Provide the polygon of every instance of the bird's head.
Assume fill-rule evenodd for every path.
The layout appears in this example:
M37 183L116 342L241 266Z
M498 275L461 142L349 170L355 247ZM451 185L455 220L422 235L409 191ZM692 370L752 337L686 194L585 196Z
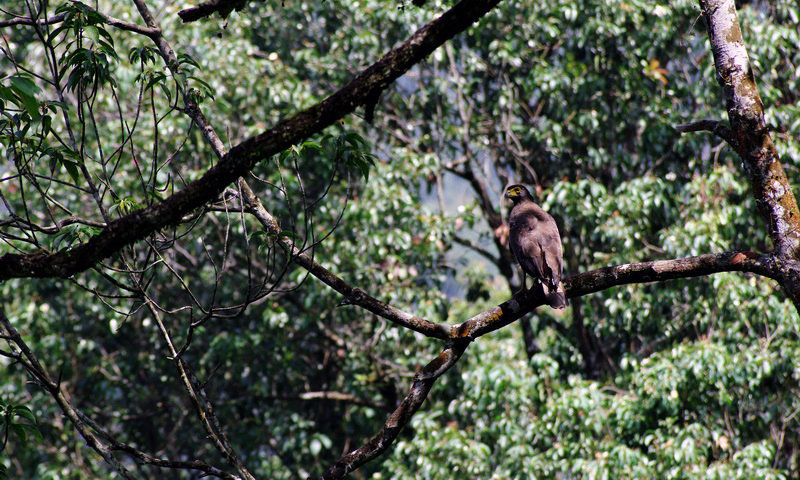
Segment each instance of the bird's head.
M510 199L515 204L522 200L529 199L527 200L532 200L532 196L526 187L517 183L516 185L512 185L507 188L505 194L505 198Z

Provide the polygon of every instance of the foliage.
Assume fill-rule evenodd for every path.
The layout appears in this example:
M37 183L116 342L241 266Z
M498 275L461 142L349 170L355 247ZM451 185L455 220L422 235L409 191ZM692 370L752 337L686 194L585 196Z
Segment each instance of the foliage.
M439 49L381 94L371 125L358 114L256 166L248 180L293 245L348 282L393 305L432 321L457 323L506 299L517 285L491 217L505 215L500 193L508 181L528 183L560 224L568 275L614 264L736 250L768 251L768 238L734 154L716 138L703 134L680 135L673 126L700 118L721 118L723 109L701 20L692 1L560 1L502 3L473 28ZM259 479L315 476L375 433L406 390L415 371L437 353L436 345L361 309L340 305L342 297L298 267L273 235L241 208L241 192L232 186L209 206L75 277L7 281L0 286L2 309L77 407L126 443L161 457L226 465L201 425L174 368L176 352L192 367L234 447ZM442 379L388 454L358 470L357 478L789 478L797 476L800 435L798 392L798 315L771 280L748 274L726 274L615 288L574 300L565 314L538 310L529 320L535 346L513 326L474 342L458 366ZM113 25L81 2L50 5L41 14L66 14L59 25L5 27L5 56L0 59L0 141L6 154L0 166L1 253L63 250L92 238L108 221L136 212L185 187L218 161L203 132L184 112L199 107L228 148L322 99L448 6L440 1L423 5L364 2L255 2L224 20L181 24L170 1L156 5L164 37L176 47L176 64L166 64L150 39ZM115 474L76 435L48 394L27 378L22 366L4 357L0 383L4 429L20 444L0 465L0 478L112 478ZM783 0L742 4L740 18L770 126L793 184L799 184L800 136L798 7ZM98 11L141 24L134 7L118 2L98 2ZM143 477L164 475L164 470L128 462ZM20 1L11 3L16 15L30 15ZM200 474L169 471L179 479Z

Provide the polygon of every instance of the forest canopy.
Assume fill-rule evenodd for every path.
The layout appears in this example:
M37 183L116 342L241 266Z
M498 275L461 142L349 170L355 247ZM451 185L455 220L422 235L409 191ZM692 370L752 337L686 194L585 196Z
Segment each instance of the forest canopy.
M800 215L792 188L800 179L800 9L794 0L738 2L727 0L501 2L492 0L386 2L377 0L148 2L5 0L0 15L0 479L147 478L295 479L304 478L797 478L800 474ZM567 309L550 309L537 287L527 291L509 246L507 185L524 184L557 222L562 244Z

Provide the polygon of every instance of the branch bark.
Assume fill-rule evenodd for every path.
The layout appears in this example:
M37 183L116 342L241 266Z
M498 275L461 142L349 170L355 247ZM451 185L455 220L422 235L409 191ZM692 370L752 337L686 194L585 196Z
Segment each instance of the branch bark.
M151 37L160 34L160 30L151 28L145 27L110 16L100 11L95 11L102 16L105 22L114 27L124 30L129 31ZM63 22L67 14L59 14L46 19L38 19L27 17L18 17L11 20L0 21L0 28L11 26L20 25L31 26L36 25L40 26L57 24Z
M735 144L735 140L730 130L726 125L719 121L707 119L675 126L676 131L683 133L702 131L708 131L713 133L730 145L733 148Z
M226 18L234 9L238 11L246 6L248 0L208 0L195 6L184 9L177 13L184 23L193 22L212 15L217 11L222 18Z

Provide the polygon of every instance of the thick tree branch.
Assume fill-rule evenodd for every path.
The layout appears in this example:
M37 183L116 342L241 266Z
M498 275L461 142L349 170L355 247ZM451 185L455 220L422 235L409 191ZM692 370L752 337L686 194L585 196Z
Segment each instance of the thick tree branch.
M193 7L189 7L178 12L178 16L186 23L198 20L211 15L217 11L222 18L226 18L234 9L238 11L242 9L246 4L248 0L208 0Z
M270 129L235 146L222 160L199 179L162 201L118 219L85 243L66 251L54 253L40 252L29 254L6 254L0 258L0 279L31 277L67 277L87 269L101 260L112 255L125 246L148 235L161 228L178 222L183 215L215 198L229 185L248 172L260 161L285 149L322 130L342 117L352 112L375 93L382 90L443 43L475 22L495 6L500 0L463 0L440 17L421 28L405 42L385 55L344 87L321 102L301 112Z
M568 298L577 297L604 290L616 286L635 283L644 283L674 279L709 275L715 273L736 271L756 273L780 281L787 275L796 275L800 270L800 262L789 262L775 259L772 255L759 255L749 252L730 252L732 253L710 254L671 260L661 260L606 267L571 276L563 281ZM456 338L476 338L508 325L544 303L544 296L541 290L533 290L526 292L521 292L499 306L481 313L460 324L452 326L451 337Z
M761 214L769 225L769 233L778 255L800 259L800 211L767 128L762 105L738 20L734 0L700 0L699 3L705 19L717 73L717 78L723 90L727 108L733 145L742 160Z

